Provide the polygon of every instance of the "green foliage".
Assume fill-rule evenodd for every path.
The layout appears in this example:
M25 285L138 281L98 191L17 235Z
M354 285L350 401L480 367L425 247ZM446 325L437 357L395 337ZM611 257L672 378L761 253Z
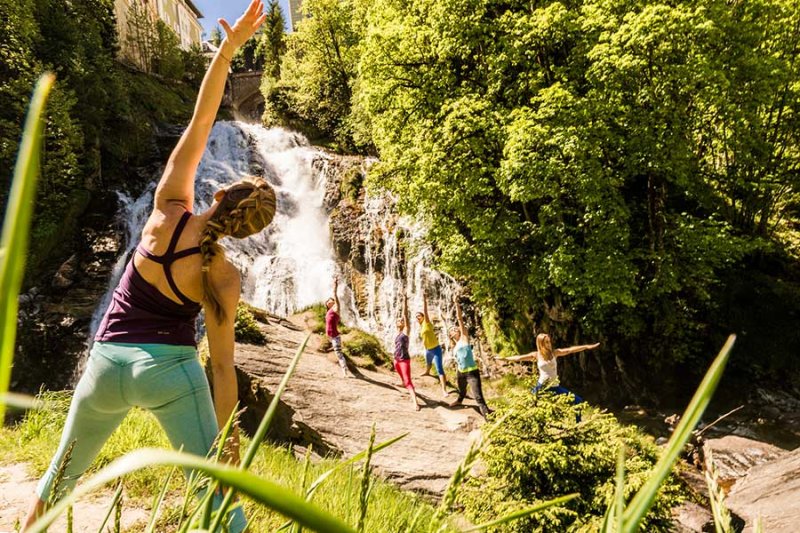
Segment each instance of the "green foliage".
M41 185L37 194L28 270L34 276L47 267L57 266L71 247L79 218L86 208L93 191L116 179L123 180L130 165L150 149L153 121L184 120L191 111L192 89L188 87L171 88L156 80L141 81L145 76L133 74L119 64L116 58L118 49L113 0L77 0L70 2L51 0L0 0L0 29L5 43L0 49L0 168L11 169L18 145L27 101L37 76L45 70L52 70L58 77L47 112L47 130L42 161ZM165 74L180 75L175 47L164 47L163 42L157 53ZM8 186L0 188L0 201L5 202ZM7 184L11 174L7 172L1 179Z
M342 350L349 359L353 360L360 366L379 366L392 362L391 356L386 352L378 339L374 336L361 330L351 328L347 334L343 334Z
M286 49L285 36L285 19L281 8L277 0L270 0L266 10L267 17L262 27L262 32L258 40L255 52L256 56L259 57L262 63L265 76L277 81L280 77L281 62Z
M363 187L365 175L363 169L357 166L352 166L345 171L340 182L340 190L342 197L347 199L352 203L356 203L358 200Z
M26 121L19 153L14 170L14 176L0 236L0 330L0 423L5 419L6 395L9 389L15 346L18 315L18 297L22 283L30 235L29 230L32 218L33 202L40 173L40 155L43 138L43 120L45 104L55 80L52 74L45 74L37 84Z
M154 72L165 78L173 80L179 80L183 79L185 73L184 54L180 47L180 39L176 33L160 19L156 23L156 33L155 50L153 58L153 68Z
M531 347L533 325L561 339L602 335L623 360L650 373L678 361L697 362L713 349L712 320L726 320L713 296L730 270L750 256L762 253L776 225L798 199L800 64L793 60L800 38L796 29L800 15L797 0L763 0L746 4L711 3L643 4L627 0L529 3L486 0L374 0L368 10L358 46L357 78L350 78L352 108L365 116L381 160L370 179L397 194L401 211L427 223L428 240L436 244L442 268L468 283L478 304L493 311L494 345L511 353Z
M364 139L355 132L359 127L351 119L351 102L360 52L359 45L365 22L367 0L309 0L302 3L302 8L305 16L297 25L296 30L287 37L287 47L281 67L281 84L287 88L285 94L288 99L291 110L325 136L336 141L342 148L351 150L364 145Z
M224 39L223 34L221 29L219 25L217 25L212 29L209 40L214 46L219 47Z
M259 345L265 345L267 338L259 326L250 308L247 304L240 302L237 307L234 328L236 342Z
M208 66L208 60L203 54L201 47L196 44L192 44L189 50L181 50L184 73L184 80L191 85L199 88Z
M507 403L498 409L483 431L486 442L481 454L483 465L479 475L467 481L460 498L470 519L476 522L485 522L524 506L535 505L573 492L581 494L579 498L488 531L528 532L533 531L597 531L608 508L614 502L617 452L622 445L625 450L625 497L630 498L648 479L658 458L658 450L650 437L646 437L633 427L620 425L612 415L591 410L584 404L582 421L577 424L571 396L546 393L535 395L526 390L517 390L509 394ZM643 531L668 531L670 527L670 509L680 498L675 480L667 479L643 524Z

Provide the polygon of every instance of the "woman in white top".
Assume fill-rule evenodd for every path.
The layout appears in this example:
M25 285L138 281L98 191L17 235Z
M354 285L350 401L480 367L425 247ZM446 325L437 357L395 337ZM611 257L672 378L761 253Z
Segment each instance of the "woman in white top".
M532 392L537 393L542 389L557 394L574 394L574 404L582 403L583 399L559 384L557 369L557 359L567 355L597 348L601 343L586 345L578 345L566 348L553 349L551 340L548 334L540 333L536 339L537 351L501 359L507 361L523 361L536 360L539 373L538 383ZM576 420L581 421L579 413Z

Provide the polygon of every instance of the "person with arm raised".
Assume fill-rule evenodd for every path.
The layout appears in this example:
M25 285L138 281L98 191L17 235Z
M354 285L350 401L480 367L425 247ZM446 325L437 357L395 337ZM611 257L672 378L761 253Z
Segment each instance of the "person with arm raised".
M416 314L417 322L421 325L420 336L426 351L426 369L422 376L426 376L430 375L431 367L435 365L443 396L447 397L446 380L443 362L443 351L429 316L427 297L423 289L423 310Z
M210 453L218 431L234 412L238 392L234 362L234 322L240 294L240 273L226 258L218 240L223 237L243 238L264 229L273 219L276 208L276 194L261 177L247 178L215 193L212 205L203 213L193 214L195 176L220 104L233 52L250 38L265 19L262 1L254 0L232 27L224 20L219 21L227 33L204 77L191 121L172 152L155 192L154 208L143 229L141 239L118 284L95 337L86 368L75 390L58 449L38 486L22 531L27 530L44 511L45 503L70 490L132 407L141 407L152 411L174 448L205 457ZM197 357L195 320L202 309L205 313L214 391L213 398L203 369ZM248 525L240 507L228 514L226 528L233 533L244 531ZM223 459L235 465L239 460L237 431L224 444ZM63 463L60 493L52 498L53 484ZM70 461L63 460L71 446Z
M338 296L338 276L334 276L333 281L333 296L326 301L326 307L327 309L325 319L326 334L331 343L338 360L339 365L342 373L342 377L347 377L348 374L346 360L342 348L342 342L338 327L340 320L340 304Z
M412 382L411 375L408 331L409 333L410 319L406 295L402 295L402 316L397 321L397 328L398 332L395 338L394 366L401 379L403 384L409 392L412 403L416 412L420 410L414 386Z
M472 393L481 413L485 417L491 412L486 403L483 394L480 372L474 358L472 346L464 322L457 294L454 298L454 303L458 325L450 328L450 337L457 369L458 398L449 404L450 408L461 405L466 395L467 384L469 383Z
M600 343L573 346L566 348L553 349L550 335L541 332L536 338L537 350L526 354L498 359L504 361L536 361L539 374L538 383L531 392L536 393L543 389L556 394L572 394L574 398L574 404L577 405L583 402L582 398L560 385L557 369L557 359L568 355L598 348ZM576 420L581 421L579 413Z

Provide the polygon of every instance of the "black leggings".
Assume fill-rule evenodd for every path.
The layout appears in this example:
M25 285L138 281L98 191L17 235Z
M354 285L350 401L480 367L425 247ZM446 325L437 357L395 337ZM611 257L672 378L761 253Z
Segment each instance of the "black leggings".
M474 369L465 373L457 372L458 396L458 401L462 401L466 396L467 383L469 383L471 389L475 400L483 414L488 410L483 396L480 373L478 369Z

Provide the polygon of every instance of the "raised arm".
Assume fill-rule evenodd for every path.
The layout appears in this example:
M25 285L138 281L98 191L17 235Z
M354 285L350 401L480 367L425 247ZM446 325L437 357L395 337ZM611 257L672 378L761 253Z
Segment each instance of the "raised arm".
M422 291L423 301L423 310L424 320L428 322L430 322L429 314L428 311L428 307L427 298L424 290Z
M178 205L188 210L192 209L194 202L194 181L197 168L201 159L223 95L230 62L235 50L247 41L266 18L263 12L263 3L259 0L253 0L247 10L235 23L232 28L223 18L219 20L226 33L226 38L221 44L208 69L202 82L191 121L179 140L168 161L155 193L155 209L163 211L174 205Z
M462 338L466 340L468 336L466 328L464 324L462 312L458 299L457 293L454 297L454 303L456 311L456 314L458 325Z
M403 332L409 335L410 331L410 316L408 306L407 296L403 293L402 300L402 316L404 324Z
M340 313L340 303L338 295L338 276L334 276L333 281L333 295L332 297L334 301L334 305L333 309L336 313Z
M236 268L221 257L213 259L219 264L211 263L210 280L218 295L226 319L221 323L216 320L206 320L213 384L213 398L217 420L220 428L224 426L237 405L238 387L234 359L234 324L240 292L240 277ZM237 464L239 459L238 446L238 432L234 430L225 453L228 461ZM212 310L206 308L206 316L211 316Z
M597 343L589 345L578 345L566 348L553 349L553 352L556 357L562 357L567 355L584 351L594 349L600 346L600 343Z
M527 354L523 354L514 356L504 357L496 357L497 360L504 361L527 361L536 360L538 357L538 351L534 351Z

